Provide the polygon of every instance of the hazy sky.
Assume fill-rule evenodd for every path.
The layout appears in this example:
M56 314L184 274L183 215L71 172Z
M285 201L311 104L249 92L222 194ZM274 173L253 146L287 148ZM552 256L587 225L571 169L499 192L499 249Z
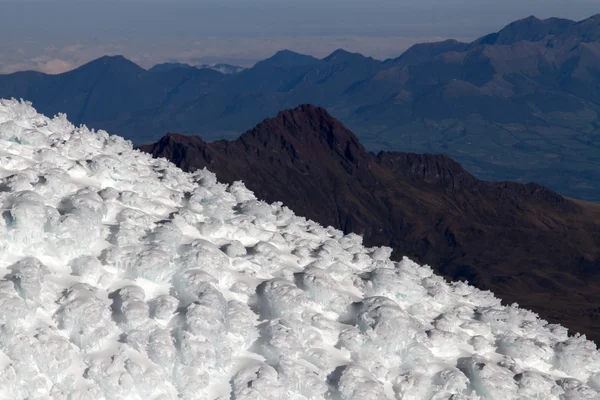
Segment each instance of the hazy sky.
M450 38L469 40L501 28L511 21L532 15L542 18L553 16L580 20L600 12L600 0L308 0L40 0L0 0L0 72L33 69L56 73L73 68L103 55L121 54L145 67L166 61L198 63L228 62L247 66L284 48L324 57L339 47L383 59L397 56L414 43Z

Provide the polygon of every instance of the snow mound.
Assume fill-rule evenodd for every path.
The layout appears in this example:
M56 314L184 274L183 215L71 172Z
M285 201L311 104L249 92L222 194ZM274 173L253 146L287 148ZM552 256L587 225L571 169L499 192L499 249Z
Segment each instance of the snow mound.
M399 262L391 262L389 248L364 248L358 235L347 235L296 216L282 205L261 203L240 183L222 185L211 172L184 173L163 159L156 159L137 151L124 139L70 124L63 114L51 119L38 114L29 103L0 100L0 269L0 399L119 399L150 400L187 399L375 399L600 399L600 353L582 336L569 337L565 328L545 323L534 314L515 305L504 307L491 293L478 290L462 282L449 283L406 258Z

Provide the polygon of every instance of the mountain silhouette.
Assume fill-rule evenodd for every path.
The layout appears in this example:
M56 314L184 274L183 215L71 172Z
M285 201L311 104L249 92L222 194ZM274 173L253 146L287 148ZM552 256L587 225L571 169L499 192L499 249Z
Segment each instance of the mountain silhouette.
M310 105L301 105L262 122L233 141L221 140L207 144L200 137L168 134L154 144L140 147L156 157L166 157L187 172L208 167L220 180L229 184L240 179L260 198L270 202L281 201L299 214L322 224L363 235L367 246L384 245L392 247L396 258L406 255L453 279L466 279L479 288L491 290L508 303L516 302L539 313L544 319L562 324L595 340L600 340L600 327L597 323L600 304L600 205L570 200L540 185L482 181L474 177L448 156L394 152L368 153L356 136L324 109Z
M323 59L283 50L247 69L227 75L210 69L159 67L160 73L146 71L121 57L105 57L64 74L52 76L30 71L0 76L0 97L29 99L39 111L51 115L65 111L74 122L120 134L137 144L153 142L167 132L202 135L206 140L233 139L243 130L284 109L307 103L315 104L326 108L356 133L365 147L370 150L423 152L448 154L481 179L539 183L570 197L600 202L600 122L600 14L578 22L557 18L543 19L530 17L511 23L501 30L468 43L452 40L414 45L398 58L381 61L339 49Z

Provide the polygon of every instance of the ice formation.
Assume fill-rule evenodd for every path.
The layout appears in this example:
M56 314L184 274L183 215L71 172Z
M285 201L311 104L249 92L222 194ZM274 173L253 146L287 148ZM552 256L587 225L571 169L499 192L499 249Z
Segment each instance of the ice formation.
M461 282L447 283L428 268L406 259L392 263L389 248L364 248L358 235L347 235L296 216L283 205L260 202L240 183L224 186L208 171L186 174L166 161L138 152L121 138L71 125L63 115L50 119L38 114L29 103L1 100L0 109L0 267L0 399L112 400L223 399L453 399L600 399L600 355L593 344L514 305L505 307L492 295Z

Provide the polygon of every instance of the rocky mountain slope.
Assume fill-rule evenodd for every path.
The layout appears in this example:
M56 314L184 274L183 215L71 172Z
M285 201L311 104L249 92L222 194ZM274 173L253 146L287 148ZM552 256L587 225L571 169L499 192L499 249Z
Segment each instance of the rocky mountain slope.
M600 339L600 205L569 200L541 185L483 181L476 178L447 156L391 152L370 153L362 146L357 137L323 109L309 105L303 105L266 120L234 141L217 141L209 144L198 137L169 134L156 143L140 148L158 157L166 157L185 170L194 171L205 167L214 172L220 181L231 183L240 179L260 198L270 202L281 201L294 211L322 224L364 235L367 245L385 245L393 248L395 257L406 255L431 266L438 272L453 279L466 279L479 288L491 290L508 303L516 302L539 313L545 319L562 324L595 340Z

